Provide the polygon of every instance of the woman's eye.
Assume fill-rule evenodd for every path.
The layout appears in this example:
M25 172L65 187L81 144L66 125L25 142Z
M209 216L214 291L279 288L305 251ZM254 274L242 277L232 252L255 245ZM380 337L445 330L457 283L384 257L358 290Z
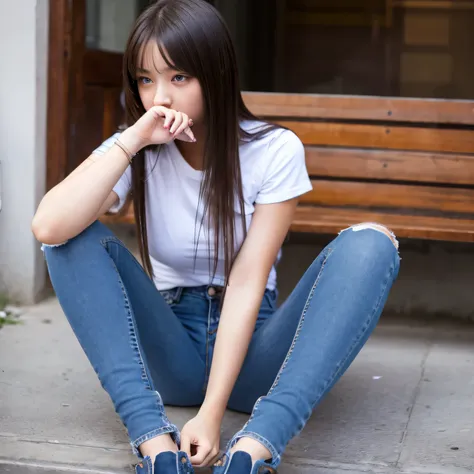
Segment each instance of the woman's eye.
M140 77L136 80L141 84L148 84L152 82L149 78L145 77L141 76L143 77Z
M183 74L178 74L173 77L173 81L178 82L184 82L186 80L186 76L182 75Z

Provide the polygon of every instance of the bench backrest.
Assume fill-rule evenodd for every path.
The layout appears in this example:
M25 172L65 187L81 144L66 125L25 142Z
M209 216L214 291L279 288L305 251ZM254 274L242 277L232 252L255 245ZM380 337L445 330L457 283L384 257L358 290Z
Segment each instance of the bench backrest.
M245 93L244 100L253 113L277 122L293 130L305 144L308 170L314 183L314 191L303 197L301 203L310 205L358 208L378 211L440 216L474 218L474 101L465 101L364 97Z
M414 99L259 93L244 93L244 100L254 114L282 124L293 130L305 145L308 170L315 189L302 197L292 227L292 231L335 234L343 228L355 223L371 220L383 223L392 228L401 237L474 242L474 102ZM119 215L103 217L106 222L134 222L133 205Z

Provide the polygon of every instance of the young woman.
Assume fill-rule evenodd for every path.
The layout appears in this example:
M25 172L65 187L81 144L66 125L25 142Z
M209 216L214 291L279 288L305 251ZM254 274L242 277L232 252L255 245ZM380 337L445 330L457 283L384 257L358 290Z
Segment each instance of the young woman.
M72 173L44 197L33 220L33 232L43 245L52 283L71 326L128 431L134 452L144 460L136 469L141 473L190 473L194 466L210 465L219 453L220 427L226 408L251 413L248 423L231 439L223 456L214 465L215 473L240 474L274 472L289 441L302 430L313 410L355 358L376 325L399 266L396 240L385 227L375 224L360 224L344 231L324 249L304 275L286 302L277 310L276 265L300 195L311 189L301 142L291 131L260 121L249 112L241 98L234 50L225 24L215 9L203 0L158 0L141 15L131 33L123 61L128 129L107 140ZM97 219L106 212L117 212L132 193L144 271L123 244ZM180 432L166 417L164 404L201 407L198 413Z

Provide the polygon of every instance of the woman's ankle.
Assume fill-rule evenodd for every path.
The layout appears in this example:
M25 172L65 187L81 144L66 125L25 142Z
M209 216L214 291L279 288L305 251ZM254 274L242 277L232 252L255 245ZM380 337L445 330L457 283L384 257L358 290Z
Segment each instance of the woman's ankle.
M244 437L239 439L237 443L233 446L230 452L232 454L237 451L243 451L248 453L251 456L253 464L254 463L259 460L267 461L272 458L271 454L267 448L264 445L252 438Z
M177 453L178 452L178 448L174 441L169 433L167 433L150 439L146 441L139 446L139 451L143 457L149 456L153 461L157 455L163 452L170 451Z

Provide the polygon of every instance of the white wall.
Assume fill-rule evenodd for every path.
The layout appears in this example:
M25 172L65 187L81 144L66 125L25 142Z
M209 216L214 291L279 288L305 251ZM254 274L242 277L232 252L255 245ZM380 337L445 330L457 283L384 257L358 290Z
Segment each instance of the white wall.
M30 303L37 299L44 287L45 277L45 267L40 248L30 230L31 219L45 190L46 150L47 70L48 35L48 0L22 0L13 2L2 0L2 12L0 16L0 54L1 62L0 87L0 146L2 206L0 213L0 292L8 294L14 302Z

